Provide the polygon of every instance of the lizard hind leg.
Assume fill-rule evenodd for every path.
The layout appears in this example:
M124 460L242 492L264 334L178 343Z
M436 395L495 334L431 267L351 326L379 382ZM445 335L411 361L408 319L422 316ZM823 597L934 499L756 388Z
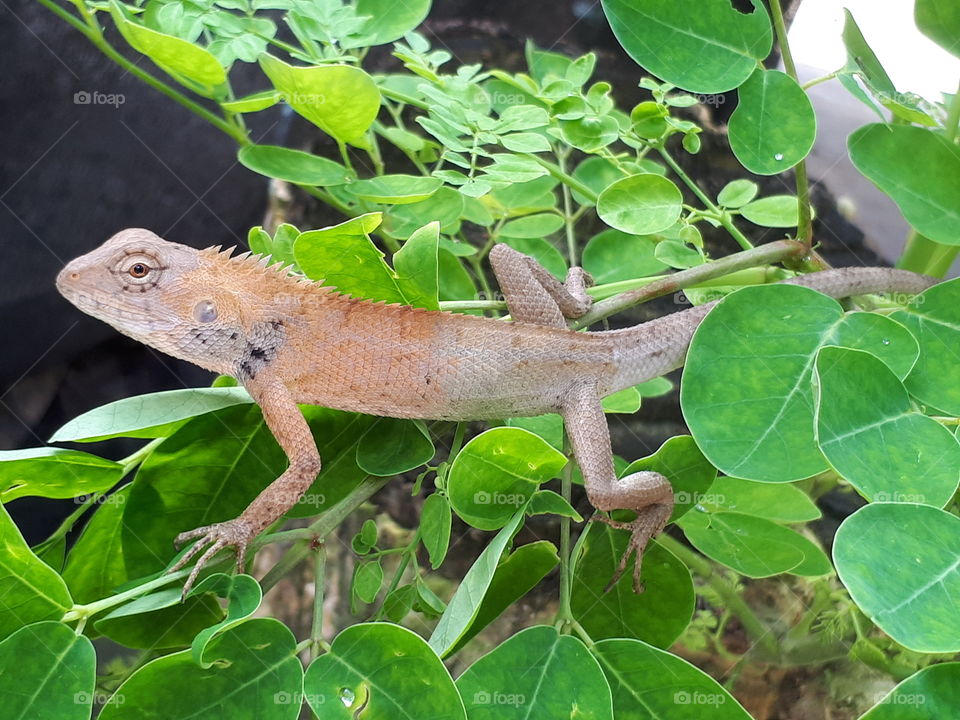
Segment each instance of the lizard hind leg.
M508 245L501 243L494 246L489 255L490 262L507 303L511 315L514 320L556 327L566 327L565 318L577 318L586 313L592 305L592 299L584 292L593 280L581 267L571 267L563 284L533 258L515 250Z
M589 501L599 510L629 509L637 512L635 520L623 522L600 516L595 517L615 528L630 530L630 541L606 590L610 589L619 579L625 571L631 555L636 552L633 574L633 585L635 592L643 592L643 586L640 580L643 552L650 538L662 531L669 519L674 505L673 489L666 477L659 473L648 471L637 472L618 479L614 470L608 425L595 384L591 382L582 382L568 389L561 411L576 460L582 473Z

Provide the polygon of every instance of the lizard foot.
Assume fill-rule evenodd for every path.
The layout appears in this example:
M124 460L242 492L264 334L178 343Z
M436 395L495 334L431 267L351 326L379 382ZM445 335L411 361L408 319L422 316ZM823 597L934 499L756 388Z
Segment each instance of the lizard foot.
M631 521L618 521L602 515L594 515L590 520L602 522L616 529L629 530L631 534L627 547L622 555L618 566L613 576L605 588L604 593L608 592L619 580L625 572L631 555L636 553L633 571L633 589L636 594L644 593L644 586L641 580L641 574L643 554L649 540L663 529L669 519L672 509L671 505L653 504L640 509L635 519Z
M246 522L238 518L231 521L205 526L179 534L174 541L176 548L195 538L201 538L193 546L168 572L174 572L182 568L206 547L206 549L196 562L184 585L181 597L185 598L204 565L221 549L231 546L236 547L237 571L242 573L247 545L255 535L251 526Z

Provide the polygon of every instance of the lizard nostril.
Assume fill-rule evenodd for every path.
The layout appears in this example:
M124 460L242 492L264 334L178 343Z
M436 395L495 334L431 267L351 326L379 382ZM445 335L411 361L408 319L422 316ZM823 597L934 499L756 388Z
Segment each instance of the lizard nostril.
M80 274L76 272L72 272L70 275L70 279L73 280L78 280L80 276Z

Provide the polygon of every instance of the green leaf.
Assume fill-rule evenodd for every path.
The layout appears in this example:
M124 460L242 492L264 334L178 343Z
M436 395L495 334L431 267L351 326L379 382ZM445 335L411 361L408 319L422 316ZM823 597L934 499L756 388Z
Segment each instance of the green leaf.
M879 60L864 38L857 24L849 10L844 8L845 21L842 35L848 58L846 68L857 71L871 89L875 92L880 92L890 94L896 93L896 89Z
M605 413L634 414L640 409L641 403L641 397L638 391L633 387L629 387L602 398L602 407Z
M524 153L549 152L551 148L549 140L543 135L538 133L524 132L519 133L513 133L500 136L499 140L504 147L510 151Z
M407 204L419 202L432 196L442 186L443 181L438 178L396 174L398 175L385 175L356 181L345 188L353 196L372 202L387 204Z
M610 590L606 590L628 545L629 533L615 530L599 523L591 523L586 530L587 536L578 547L580 551L575 560L571 604L574 617L594 640L616 637L630 637L640 639L659 647L669 647L687 627L693 615L695 595L690 572L681 561L654 541L645 549L642 567L642 577L646 590L641 594L634 593L632 576L635 559L631 559L623 575Z
M76 602L87 603L106 597L115 589L127 581L122 543L122 525L123 511L128 500L131 488L129 484L105 498L85 526L80 536L67 556L62 576Z
M4 507L0 505L0 638L5 638L17 629L38 621L60 619L73 603L66 585L57 573L33 554Z
M540 484L556 476L566 463L566 458L536 435L520 428L498 427L486 431L470 440L457 455L450 469L447 490L452 508L463 519L475 527L490 530L503 527L518 510L526 505Z
M796 532L763 518L732 512L719 512L709 515L707 526L681 520L680 523L688 540L706 556L744 575L754 578L767 577L786 572L802 575L818 576L829 573L832 569L829 561L821 549Z
M353 179L351 173L342 165L326 158L301 151L278 146L260 145L249 145L240 149L238 156L240 163L249 169L266 176L297 184L326 187L342 185Z
M871 353L884 363L901 381L908 375L919 357L919 346L912 333L901 324L883 315L865 312L849 312L843 318L832 334L830 340L834 344Z
M696 499L698 505L708 512L731 511L753 516L760 517L780 523L798 523L819 519L822 515L819 509L806 493L791 484L775 484L746 480L725 476L718 476L706 493Z
M426 498L421 511L420 520L420 533L421 541L426 549L433 569L437 569L442 563L445 557L449 546L451 526L451 510L449 502L445 496L435 492Z
M960 650L960 632L956 620L956 599L960 590L960 570L957 560L960 555L960 518L928 505L879 503L866 506L847 518L836 533L833 554L838 574L855 602L868 617L899 644L916 651L930 653L952 653ZM892 562L896 557L905 561Z
M655 246L654 256L657 260L671 267L685 269L703 264L706 260L703 252L699 247L691 245L679 238L670 238L662 240Z
M227 615L221 622L206 628L195 636L191 646L192 658L199 667L206 669L210 667L210 663L204 660L204 654L208 645L215 637L245 621L259 608L262 598L262 591L259 584L253 577L244 574L234 575L227 575L223 573L216 573L206 577L190 590L189 597L197 597L205 593L211 592L228 600Z
M304 693L309 704L317 715L324 718L351 720L360 714L369 720L385 720L426 717L438 720L466 720L463 705L452 679L440 659L426 642L408 629L392 624L375 622L353 625L340 632L334 640L329 651L312 662L304 676Z
M414 420L380 417L373 420L368 431L364 434L357 445L356 458L357 465L368 474L380 477L388 477L412 470L428 462L436 452L432 440L422 424Z
M130 648L151 649L179 648L190 643L197 634L222 619L223 612L216 600L209 596L190 598L181 603L181 588L171 587L138 597L116 608L106 615L95 621L94 626L97 632L119 644Z
M667 266L655 258L656 239L649 236L633 235L609 228L592 237L584 248L582 255L582 267L593 276L595 282L599 284L616 282L654 275L666 270Z
M954 714L960 705L960 662L946 662L921 669L903 681L892 690L871 709L859 718L861 720L934 720Z
M539 213L518 218L504 224L500 233L504 238L542 238L560 229L564 224L563 217L554 213Z
M479 611L498 566L501 556L524 519L524 513L522 509L515 513L513 517L495 536L466 573L434 630L429 641L430 646L442 657L448 655L460 642L478 616Z
M4 717L10 720L86 720L90 718L96 675L96 658L93 646L89 639L63 624L53 621L42 621L23 627L0 643L0 694L4 699Z
M925 35L945 49L956 56L960 57L960 7L950 0L917 0L915 4L915 21L918 29Z
M583 518L570 504L567 500L557 493L551 490L538 490L534 494L527 508L528 515L549 514L553 514L573 519L576 522L582 522Z
M650 234L662 231L672 226L680 217L682 202L682 195L676 185L671 181L661 176L650 174L640 174L621 179L606 188L600 195L597 202L597 212L601 219L610 226L627 233L638 235Z
M136 670L114 693L115 701L106 703L99 720L145 720L149 719L182 720L199 717L256 717L265 720L296 720L300 713L303 671L295 652L295 638L284 625L272 618L258 618L248 620L218 636L208 646L203 659L211 665L203 671L194 663L189 649L150 661Z
M653 471L664 475L669 481L674 491L675 506L670 520L675 520L683 515L695 505L700 503L703 495L712 485L716 477L716 470L706 458L690 435L680 435L670 438L652 455L636 460L620 473L620 478L639 471Z
M787 195L776 195L752 201L740 208L741 215L755 224L764 227L796 227L798 222L798 201L795 196Z
M118 29L124 38L134 49L150 58L162 69L175 77L182 76L200 84L209 96L213 94L215 86L223 84L227 78L225 70L215 56L202 47L188 41L147 28L129 19L120 5L115 0L111 1L111 14Z
M910 394L929 405L955 415L960 415L960 365L957 361L956 348L960 346L960 280L953 280L937 285L916 296L903 311L894 313L891 317L906 327L918 341L920 354L905 383Z
M564 120L560 122L561 136L565 142L574 147L588 153L594 153L616 141L619 136L619 125L614 117L607 115L600 116L587 116L571 120Z
M717 197L717 201L720 206L730 208L739 208L754 199L758 192L759 188L757 184L749 180L739 179L730 182L721 190Z
M114 462L85 452L46 447L20 450L0 451L0 501L6 503L21 497L72 498L87 494L105 491L117 483L121 478L122 466Z
M268 54L260 55L260 66L274 86L294 110L339 142L349 143L359 147L366 147L365 134L374 121L379 110L381 101L379 89L371 77L360 68L350 65L326 65L307 67L294 67Z
M456 653L471 639L492 622L534 587L560 563L556 548L550 541L542 540L518 547L504 559L497 566L489 587L471 624L466 632L448 654Z
M400 239L405 239L422 227L425 217L440 223L440 233L454 233L465 207L465 197L460 193L451 187L442 187L429 198L416 203L391 206L385 210L383 230L391 236Z
M918 502L943 508L960 485L960 445L948 428L915 410L903 385L881 361L867 352L837 347L823 347L818 354L816 364L818 392L817 433L819 447L833 467L863 495L870 501Z
M773 285L744 288L726 297L703 320L690 344L680 395L685 420L704 455L723 473L736 477L773 482L785 482L805 478L827 469L827 465L814 440L814 399L811 375L817 351L823 344L834 344L833 331L842 322L843 310L837 302L814 291L797 286Z
M221 107L226 110L233 113L246 113L257 112L266 109L275 105L280 101L281 97L280 93L273 89L259 92L234 100L220 103Z
M669 718L673 720L752 720L750 716L731 694L711 677L683 659L638 640L628 639L605 639L595 644L591 651L599 662L610 684L613 698L614 714L616 718Z
M428 14L432 0L357 0L355 6L357 15L369 17L360 30L364 46L380 45L396 41L420 25Z
M816 120L810 100L795 80L783 72L758 68L739 89L739 103L729 120L729 137L732 150L739 161L751 172L761 175L773 175L789 169L805 158L812 149L816 134Z
M374 602L379 592L383 582L384 572L379 560L360 562L355 569L353 580L353 591L356 597L361 601L368 604Z
M607 186L627 176L625 172L605 158L594 156L590 156L580 163L573 172L573 177L598 194L604 190ZM595 203L576 190L573 190L573 197L580 205L592 205Z
M734 8L728 0L603 0L602 7L620 44L637 63L653 74L671 84L694 93L721 93L741 85L770 52L772 45L772 32L769 18L762 4L754 0L752 12L743 12Z
M393 261L399 285L407 302L414 306L434 310L439 310L439 299L438 254L440 225L436 222L431 222L415 231L403 245L401 249L394 254Z
M540 625L522 630L473 663L457 680L457 686L471 718L492 718L534 720L551 720L564 717L592 720L613 720L610 689L597 662L580 640L570 635L561 635L552 627Z
M911 226L921 234L935 241L949 245L960 245L960 148L931 130L907 125L887 125L876 123L862 127L848 138L848 148L851 160L857 169L895 202Z
M532 257L541 265L557 278L562 279L566 276L567 270L566 262L563 256L551 242L543 238L529 238L503 237L502 241L519 252Z
M49 442L90 442L117 437L137 437L146 438L163 437L171 434L188 419L200 415L234 405L252 403L250 396L243 387L218 387L166 391L130 397L95 408L71 420L54 433Z

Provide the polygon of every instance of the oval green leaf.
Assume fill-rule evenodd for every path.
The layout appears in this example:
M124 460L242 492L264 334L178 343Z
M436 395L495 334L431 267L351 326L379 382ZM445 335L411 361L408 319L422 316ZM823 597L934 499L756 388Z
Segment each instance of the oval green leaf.
M654 275L667 269L667 265L657 260L655 256L656 241L653 237L633 235L614 229L609 229L599 233L589 240L583 250L582 263L583 268L592 275L596 284L609 283Z
M601 193L597 202L597 212L601 219L610 226L627 233L638 235L651 234L665 230L670 227L679 219L682 207L682 195L678 187L670 180L661 176L647 173L632 176L616 181Z
M18 498L28 496L54 498L72 498L109 489L119 481L122 473L122 466L115 462L84 452L56 448L44 447L20 450L0 451L0 502L6 503Z
M778 195L763 198L749 202L740 209L741 215L758 226L775 228L788 227L796 227L798 222L798 212L797 197L789 195Z
M836 534L833 553L838 574L855 602L868 617L897 642L914 651L931 653L951 653L960 651L960 627L957 623L956 599L960 594L960 518L931 506L915 504L879 503L863 507L845 520ZM891 562L891 558L901 558L901 562Z
M238 154L239 161L246 167L265 176L297 184L328 187L342 185L350 181L351 175L344 166L331 160L302 151L277 146L259 145L250 145L241 149Z
M409 204L423 201L430 197L444 184L440 178L396 174L380 176L356 181L345 188L347 192L356 197L371 202L389 204Z

